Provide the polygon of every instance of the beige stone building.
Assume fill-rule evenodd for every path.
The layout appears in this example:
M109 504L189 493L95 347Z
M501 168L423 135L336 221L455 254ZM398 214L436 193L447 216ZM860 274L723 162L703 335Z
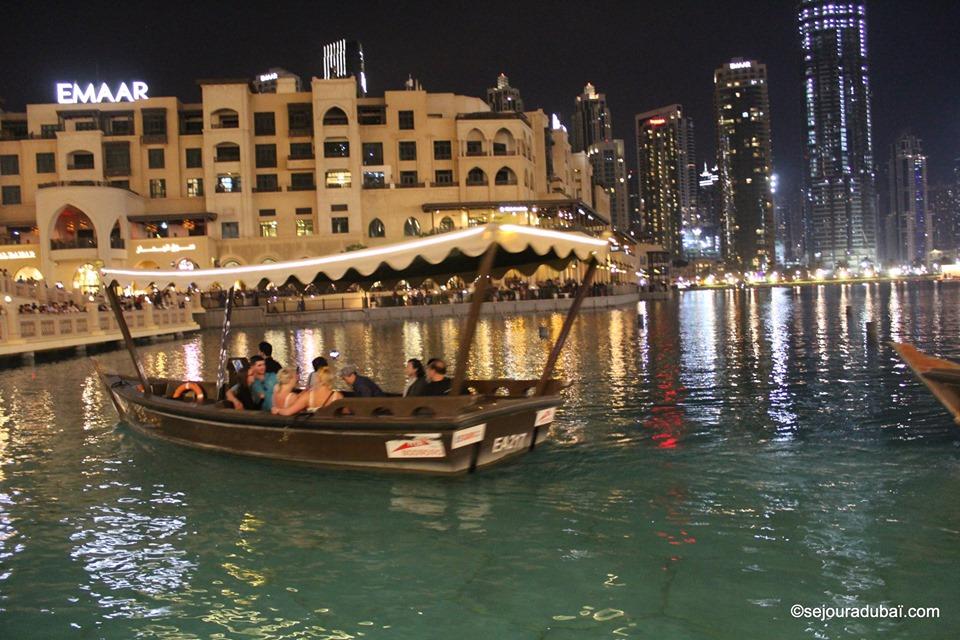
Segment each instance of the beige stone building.
M591 186L590 165L583 153L571 153L566 131L553 125L544 112L494 113L482 99L420 90L389 91L381 98L358 98L353 79L329 80L313 79L309 91L297 91L297 79L280 77L273 93L254 93L248 80L201 81L202 103L184 104L174 97L144 98L128 102L29 105L25 114L0 113L0 267L11 273L82 287L96 285L94 269L102 265L144 268L201 268L262 263L338 252L357 245L369 246L498 220L610 235L608 196ZM601 281L635 282L636 263L629 240L621 238L612 261L600 275ZM562 277L576 277L575 267Z

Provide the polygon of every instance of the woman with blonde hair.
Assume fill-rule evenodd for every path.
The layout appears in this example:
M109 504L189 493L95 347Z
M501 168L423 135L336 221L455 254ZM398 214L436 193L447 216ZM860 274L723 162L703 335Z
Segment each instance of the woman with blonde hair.
M280 408L275 404L272 410L272 414L284 416L294 415L303 411L314 412L321 408L328 406L338 400L343 398L342 394L333 388L334 377L330 367L322 367L315 372L313 386L308 390L298 395L296 400L292 400L290 405Z
M291 368L283 368L277 374L277 384L274 389L272 407L283 409L293 404L296 400L299 394L295 393L295 388L298 382L298 378L296 370Z

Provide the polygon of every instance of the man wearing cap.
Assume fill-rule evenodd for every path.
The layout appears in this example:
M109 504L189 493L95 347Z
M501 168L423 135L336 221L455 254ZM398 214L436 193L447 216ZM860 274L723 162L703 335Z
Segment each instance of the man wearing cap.
M382 389L372 380L368 377L360 375L356 366L351 364L344 364L340 370L340 376L346 383L352 387L353 392L356 397L378 397L384 395Z

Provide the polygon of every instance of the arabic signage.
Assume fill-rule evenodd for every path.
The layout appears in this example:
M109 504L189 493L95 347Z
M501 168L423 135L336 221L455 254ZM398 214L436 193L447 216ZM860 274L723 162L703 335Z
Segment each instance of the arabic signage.
M187 245L181 245L177 243L165 243L165 244L151 247L143 246L137 246L136 250L136 254L153 253L173 253L187 251L193 251L197 249L196 244L192 243Z
M36 253L32 250L18 250L16 251L4 251L0 252L0 260L15 260L32 259L36 258Z

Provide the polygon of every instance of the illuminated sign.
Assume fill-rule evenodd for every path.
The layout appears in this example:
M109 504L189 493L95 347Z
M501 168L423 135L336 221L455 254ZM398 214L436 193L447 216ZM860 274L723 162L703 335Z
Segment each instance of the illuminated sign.
M0 252L0 260L12 260L31 259L36 258L36 253L32 250L19 250L17 251L4 251Z
M666 120L663 118L656 118L648 120L648 124L652 125L653 126L657 126L662 125L666 123Z
M167 243L160 246L147 247L143 246L137 246L136 250L136 254L151 253L171 253L196 250L196 244L182 245L175 243Z
M733 70L746 68L750 68L752 65L750 61L741 61L739 62L731 62L729 65L729 69Z
M121 83L114 93L106 83L100 84L99 88L92 84L82 87L76 83L56 83L57 100L59 104L88 104L109 102L114 103L124 101L131 102L147 98L148 86L145 82L135 81L131 83L132 87L128 87L127 83Z
M273 73L261 74L258 79L262 82L272 81L278 79L278 72L271 72Z
M525 213L529 211L528 207L524 206L499 206L499 212L504 213L516 213L520 212Z

